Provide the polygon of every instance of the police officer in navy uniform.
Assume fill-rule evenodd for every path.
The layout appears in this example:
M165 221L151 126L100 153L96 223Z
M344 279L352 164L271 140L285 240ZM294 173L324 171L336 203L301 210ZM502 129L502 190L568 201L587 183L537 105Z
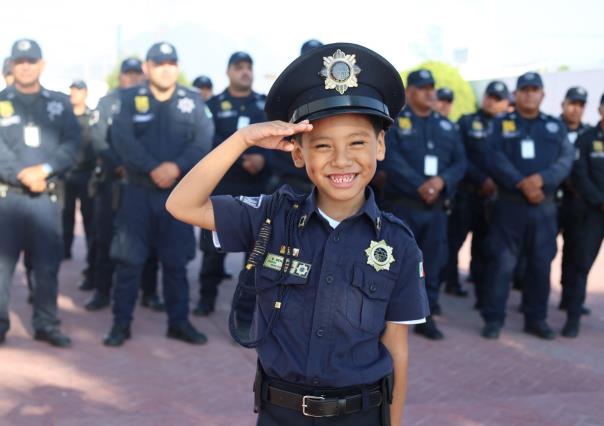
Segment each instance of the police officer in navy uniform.
M303 55L307 53L316 48L323 46L322 42L316 39L309 39L303 43L300 50L300 54Z
M0 92L0 227L2 234L0 241L0 342L4 340L9 327L8 304L13 273L21 251L25 250L29 255L36 281L33 304L33 327L35 331L35 339L45 341L54 346L65 347L70 346L70 339L60 331L57 312L58 273L63 253L63 246L60 213L61 196L56 179L74 164L80 143L80 130L66 95L42 88L38 79L44 67L40 46L34 41L27 38L14 42L11 59L15 84Z
M555 193L560 184L570 173L574 156L573 147L568 141L566 129L561 121L540 111L540 105L544 96L542 79L538 73L528 72L518 78L515 94L516 102L516 112L507 114L495 121L488 139L487 167L499 188L498 197L493 207L487 242L489 260L482 311L485 324L482 333L483 337L490 339L498 338L506 316L506 304L513 273L522 249L526 258L525 287L523 291L523 311L525 319L524 331L543 339L553 340L555 334L546 322L548 301L550 289L550 273L551 263L556 253L557 217Z
M494 118L506 112L509 104L509 94L507 86L502 81L492 81L487 85L479 111L462 116L457 123L468 161L466 174L460 184L454 199L451 213L448 222L448 260L444 271L445 291L450 294L464 298L468 294L459 281L458 264L458 253L466 238L468 232L472 231L470 274L474 283L477 309L481 303L481 292L484 284L487 262L485 255L484 241L487 231L486 205L491 202L496 193L497 187L493 180L489 176L485 161L486 147L486 137L491 129Z
M349 43L328 44L298 58L277 78L267 98L266 111L271 122L255 124L237 131L191 170L173 191L165 207L179 219L215 231L214 240L224 251L252 251L248 265L253 269L258 297L254 327L259 361L255 384L255 409L259 411L258 426L296 425L385 426L401 424L407 371L407 324L422 321L428 313L420 251L408 227L394 215L380 211L368 185L385 154L384 131L396 117L404 102L404 89L398 71L382 57L367 48ZM316 188L310 195L298 195L286 186L273 194L254 197L210 196L217 182L246 149L259 146L290 151L298 167L305 167Z
M450 89L445 87L441 87L436 92L436 99L435 110L444 117L449 118L453 105L454 99L454 92Z
M192 83L192 86L198 89L203 99L206 103L213 95L213 84L211 79L204 75L202 75L195 78Z
M134 58L126 58L121 62L119 78L119 87L100 99L96 109L91 116L91 131L92 145L97 157L94 177L91 184L94 194L94 204L92 246L94 270L92 280L95 291L92 296L84 305L87 310L93 311L105 308L110 305L110 295L114 266L109 254L113 231L117 201L125 173L122 160L111 145L110 128L113 117L119 110L120 104L120 94L124 89L141 84L144 80L141 60ZM157 292L157 284L158 261L156 256L152 254L145 265L141 280L141 305L157 311L164 311L164 306Z
M583 207L569 177L562 185L557 195L559 199L558 218L558 223L564 242L562 252L562 272L561 277L562 293L559 308L565 310L569 292L568 283L572 281L568 275L574 275L572 260L571 262L573 249L572 242L576 240L573 236L574 229L576 224L575 219L581 216L576 210ZM560 118L566 127L569 141L575 146L575 152L578 154L579 147L574 144L578 136L590 128L590 126L582 122L582 118L587 100L587 91L582 87L571 87L568 90L562 103L562 113ZM589 310L585 306L583 309L584 314L589 314Z
M212 112L215 125L214 147L220 144L237 130L250 124L266 121L264 110L265 96L252 91L253 77L253 61L248 53L239 51L232 54L229 59L227 69L229 85L225 90L208 101L208 106ZM266 192L269 176L266 153L257 149L248 152L235 164L231 168L216 190L216 194L255 196ZM200 248L203 253L200 275L200 300L194 311L195 315L206 316L214 312L219 283L226 277L224 266L225 254L217 251L212 243L210 233L202 231L200 239ZM251 320L252 301L248 300L243 302L241 314Z
M407 105L398 116L397 120L387 134L387 144L388 152L384 165L387 175L384 190L384 207L409 224L424 255L424 264L426 272L426 287L432 315L440 315L441 311L438 301L440 288L440 274L446 260L447 252L447 216L444 209L445 200L453 196L459 181L463 178L466 167L465 153L456 126L446 118L432 110L434 99L434 80L431 72L425 68L409 73L407 89ZM438 340L443 338L443 334L437 327L433 318L429 317L426 323L416 325L414 331L430 339Z
M142 272L146 261L152 252L156 252L162 266L163 290L168 320L167 336L194 344L204 344L207 338L195 329L188 319L188 286L186 265L194 257L195 243L193 228L172 218L165 210L164 205L170 190L182 175L210 149L213 132L213 125L210 112L196 92L180 86L177 82L179 72L177 51L170 43L161 42L153 45L148 51L144 65L149 80L147 84L125 90L121 93L120 110L114 117L111 128L112 144L125 166L127 182L124 186L116 219L116 232L112 240L111 255L116 263L113 296L113 326L103 342L109 346L121 346L130 336L130 325Z
M566 301L567 319L561 334L565 337L573 338L578 336L586 297L587 277L600 250L604 236L604 95L601 96L599 110L601 119L596 126L587 130L577 137L575 145L579 150L578 160L574 164L572 175L572 183L583 205L574 211L574 223L571 259L574 275L566 284L567 297Z

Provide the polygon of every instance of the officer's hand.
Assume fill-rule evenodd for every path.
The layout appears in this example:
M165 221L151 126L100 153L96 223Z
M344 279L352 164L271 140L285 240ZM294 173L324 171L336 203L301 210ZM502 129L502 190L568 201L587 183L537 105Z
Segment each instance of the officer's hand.
M437 176L426 180L418 189L420 196L426 204L433 204L439 197L441 192L444 187L444 181L441 177Z
M269 149L274 149L286 151L292 151L295 145L287 139L295 134L313 131L313 126L306 120L296 124L280 121L276 121L252 124L237 131L236 133L245 143L248 147L257 146Z
M538 190L533 191L526 194L525 195L530 204L539 204L544 201L545 197L545 195L542 190L538 189Z
M40 181L36 181L29 186L29 190L32 192L37 193L41 193L45 191L47 186L46 181L44 180L38 180Z
M532 186L532 187L541 189L543 186L543 179L541 175L539 174L533 174L524 179L526 180L528 185Z
M481 185L479 192L480 195L484 197L489 197L493 195L497 190L497 186L494 181L490 178L486 178L484 182Z
M180 175L180 170L176 164L172 162L164 162L150 172L150 177L159 188L165 189L169 188L173 186Z
M114 175L119 178L121 178L125 177L126 174L126 170L124 166L120 165L121 166L117 166L114 170Z
M39 181L45 181L49 174L45 171L43 166L40 164L33 166L27 167L21 170L17 175L17 179L25 186L31 189L31 185L37 185Z
M242 156L243 159L242 166L249 174L255 175L259 173L264 167L266 162L264 156L260 154L247 154Z

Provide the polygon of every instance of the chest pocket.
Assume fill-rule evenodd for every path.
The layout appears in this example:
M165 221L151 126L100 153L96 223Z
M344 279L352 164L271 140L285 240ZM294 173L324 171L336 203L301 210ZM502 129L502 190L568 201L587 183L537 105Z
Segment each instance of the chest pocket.
M268 321L275 306L275 302L278 300L281 286L279 283L280 272L276 270L265 267L260 267L256 273L256 278L257 304L263 317ZM303 310L304 302L303 292L308 281L308 276L304 278L294 275L288 274L283 283L283 297L281 301L280 315L285 318L297 318L297 315Z
M356 263L354 267L352 281L346 290L346 316L351 325L356 328L367 332L374 333L380 332L385 325L385 315L389 299L395 284L394 279L384 274L384 272L375 272L368 270L366 265Z

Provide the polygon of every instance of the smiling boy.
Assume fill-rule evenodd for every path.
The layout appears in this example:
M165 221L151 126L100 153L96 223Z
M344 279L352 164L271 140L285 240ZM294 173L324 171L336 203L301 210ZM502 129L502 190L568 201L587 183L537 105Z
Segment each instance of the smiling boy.
M196 165L175 188L165 206L177 219L214 231L214 243L225 251L251 251L263 237L266 244L255 270L257 300L253 331L258 340L259 368L256 385L256 404L259 425L314 425L314 417L329 417L328 425L385 425L401 423L407 378L407 325L423 321L428 314L421 255L411 232L399 219L378 209L369 183L385 154L384 133L404 104L403 84L397 71L384 58L364 47L343 42L320 47L290 63L275 82L267 98L266 111L271 122L255 124L239 130ZM231 165L249 148L254 146L291 152L295 166L304 167L315 188L309 196L301 197L285 186L274 194L253 197L209 196Z

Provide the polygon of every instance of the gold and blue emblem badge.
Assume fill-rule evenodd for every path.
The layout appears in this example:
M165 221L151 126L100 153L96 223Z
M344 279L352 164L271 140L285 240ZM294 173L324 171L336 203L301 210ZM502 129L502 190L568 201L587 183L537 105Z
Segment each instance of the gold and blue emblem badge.
M324 67L321 69L320 74L325 80L325 90L335 89L338 93L343 94L350 88L358 86L357 75L362 71L356 64L356 54L348 55L338 48L332 56L323 57L323 63Z
M7 118L11 117L14 113L14 109L13 105L11 101L0 101L0 117L3 118Z
M367 264L373 267L376 271L385 270L390 270L390 264L395 263L395 258L393 256L393 248L386 243L384 239L378 242L374 241L370 241L370 245L365 251L367 258Z
M135 107L137 112L143 114L149 111L150 106L149 104L149 100L148 96L135 96Z
M405 130L410 130L412 127L412 123L410 118L408 117L399 117L398 120L398 124L400 129Z
M508 133L512 133L516 132L516 124L514 120L503 120L502 125L502 130L504 134Z
M603 141L595 140L593 142L593 151L599 153L604 152L604 143Z

